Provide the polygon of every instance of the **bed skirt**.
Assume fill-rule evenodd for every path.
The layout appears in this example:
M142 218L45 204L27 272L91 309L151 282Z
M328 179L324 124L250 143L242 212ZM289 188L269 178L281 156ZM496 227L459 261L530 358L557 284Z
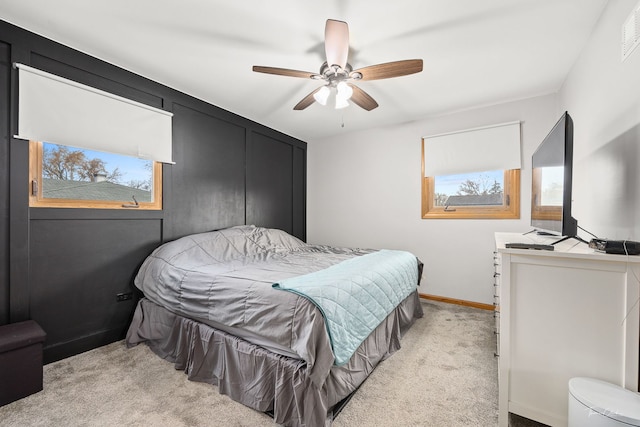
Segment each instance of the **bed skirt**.
M139 301L126 337L126 346L131 347L143 342L157 355L173 363L176 369L184 370L190 380L209 383L218 386L219 392L257 411L273 413L274 422L286 426L313 427L330 425L333 419L332 407L356 390L380 361L384 360L400 348L400 337L424 313L416 291L402 302L363 342L346 365L332 367L324 383L320 387L309 379L306 361L274 353L240 338L197 321L177 315L144 298Z

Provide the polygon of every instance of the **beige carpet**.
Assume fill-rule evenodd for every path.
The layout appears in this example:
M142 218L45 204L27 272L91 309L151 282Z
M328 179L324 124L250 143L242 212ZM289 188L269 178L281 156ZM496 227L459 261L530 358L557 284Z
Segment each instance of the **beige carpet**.
M378 367L333 423L333 427L370 426L495 426L497 422L497 363L493 355L495 344L492 312L436 302L424 301L425 318L418 320L402 341L403 348ZM218 393L215 386L188 381L184 372L173 369L173 365L159 358L143 345L127 350L122 341L44 366L44 391L0 408L0 426L275 426L271 418L241 405Z

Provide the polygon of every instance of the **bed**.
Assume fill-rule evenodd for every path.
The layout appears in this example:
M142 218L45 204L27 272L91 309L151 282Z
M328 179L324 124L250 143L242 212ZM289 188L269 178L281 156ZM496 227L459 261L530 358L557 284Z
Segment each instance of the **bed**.
M417 291L423 264L408 252L335 247L307 244L281 230L250 226L238 226L220 230L187 236L160 246L145 260L133 282L143 294L137 305L126 338L128 348L144 342L159 356L173 363L176 369L184 370L190 380L206 382L217 385L220 392L256 410L269 413L276 423L287 426L317 426L330 425L338 407L361 385L377 364L399 349L401 335L423 314Z

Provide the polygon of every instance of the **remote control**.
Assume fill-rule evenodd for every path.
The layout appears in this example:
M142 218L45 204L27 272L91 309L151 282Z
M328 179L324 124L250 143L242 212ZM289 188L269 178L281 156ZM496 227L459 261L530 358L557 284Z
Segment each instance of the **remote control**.
M524 243L506 243L505 246L507 248L525 249L546 250L553 251L555 246L551 245L544 244Z

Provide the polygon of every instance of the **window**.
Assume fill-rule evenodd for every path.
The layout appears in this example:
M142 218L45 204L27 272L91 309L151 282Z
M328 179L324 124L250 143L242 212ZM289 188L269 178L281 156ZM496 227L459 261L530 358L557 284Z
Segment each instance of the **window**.
M172 113L92 87L23 64L15 63L18 73L18 133L15 137L29 142L30 207L49 207L123 209L129 208L162 210L162 163L172 163Z
M44 142L30 141L30 207L100 208L105 209L144 209L157 210L162 209L162 163L129 156L71 147Z
M422 218L445 218L454 219L469 218L486 219L490 218L499 219L519 219L519 205L520 169L502 170L430 177L423 177L422 192Z
M475 219L516 219L520 217L520 122L511 122L426 137L422 139L422 218Z

